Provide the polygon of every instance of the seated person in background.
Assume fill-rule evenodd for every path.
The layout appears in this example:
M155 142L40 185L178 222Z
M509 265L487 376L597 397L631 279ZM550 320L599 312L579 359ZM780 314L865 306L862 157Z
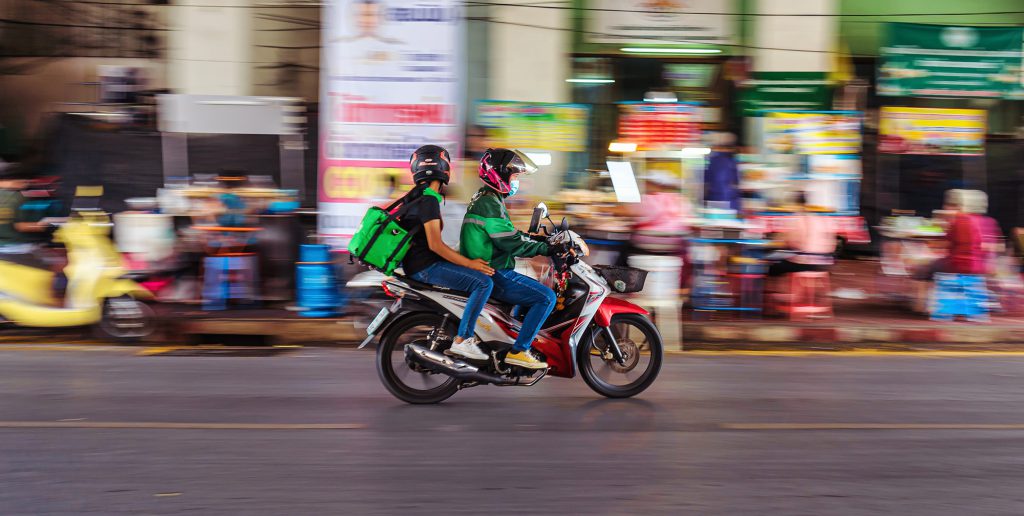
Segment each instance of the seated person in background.
M985 264L984 268L986 273L993 273L998 256L1003 253L1005 247L1002 241L1003 236L997 222L986 214L988 209L988 197L985 192L978 190L966 190L964 200L964 212L968 213L971 218L976 220L981 226L982 245L985 256Z
M916 280L931 281L936 273L977 274L985 274L987 257L986 244L986 235L993 231L985 221L986 217L970 213L966 209L977 210L978 203L972 200L967 190L954 189L946 192L945 209L950 212L950 221L947 233L948 252L946 256L938 259L920 268L914 276Z
M783 235L783 240L785 245L784 258L769 266L768 276L779 276L793 272L827 271L830 266L834 264L834 255L836 248L836 231L834 219L828 216L807 212L804 194L800 193L795 202L797 211Z
M27 178L17 165L12 165L0 172L0 254L9 255L32 255L35 248L31 235L47 231L47 224L43 222L29 222L24 220L22 207L26 201L21 192L28 186Z

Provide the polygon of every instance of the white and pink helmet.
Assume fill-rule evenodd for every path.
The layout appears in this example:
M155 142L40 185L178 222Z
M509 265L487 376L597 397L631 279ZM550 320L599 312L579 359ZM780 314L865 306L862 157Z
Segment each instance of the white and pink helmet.
M511 176L515 174L529 175L535 173L538 169L537 165L521 151L502 148L488 149L481 159L478 173L481 180L487 185L502 195L511 193Z

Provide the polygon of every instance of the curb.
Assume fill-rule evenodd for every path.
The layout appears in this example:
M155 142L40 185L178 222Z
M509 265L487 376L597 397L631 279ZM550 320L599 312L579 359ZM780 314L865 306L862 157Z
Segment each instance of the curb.
M920 348L925 349L987 349L1024 348L1024 326L952 325L944 327L908 327L816 325L812 326L747 324L718 326L689 324L683 323L683 350L764 349L851 349L857 348L892 349Z

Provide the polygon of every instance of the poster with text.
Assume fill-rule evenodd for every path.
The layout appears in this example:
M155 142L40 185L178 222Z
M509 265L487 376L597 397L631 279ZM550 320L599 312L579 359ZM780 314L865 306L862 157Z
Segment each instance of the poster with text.
M535 150L575 152L582 152L586 150L588 125L590 106L580 104L533 103L487 100L477 102L477 118L480 125L489 129L488 137L491 146Z
M585 37L592 43L644 45L673 44L708 45L731 44L735 37L737 3L733 0L586 0L586 28Z
M814 155L819 154L859 154L861 150L861 115L857 112L794 112L771 112L766 114L764 125L764 146L769 153Z
M665 103L623 102L618 105L620 109L618 139L622 141L636 143L639 150L679 150L683 148L697 146L701 139L700 112L697 105L682 103Z
M462 88L460 82L462 74L463 24L460 3L455 0L331 0L325 3L321 76L320 141L318 166L319 232L325 242L338 247L345 247L368 208L398 195L399 184L411 181L407 165L415 148L428 143L446 147L452 156L459 156Z
M886 106L881 108L879 131L880 135L879 152L893 154L944 155L950 156L961 155L983 155L986 130L986 111L973 109L949 109L898 107Z

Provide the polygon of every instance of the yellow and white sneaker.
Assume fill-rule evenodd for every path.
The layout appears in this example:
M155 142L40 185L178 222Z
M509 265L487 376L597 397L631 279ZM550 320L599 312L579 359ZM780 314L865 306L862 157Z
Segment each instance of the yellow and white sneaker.
M539 360L533 352L528 350L523 352L513 351L509 352L504 361L506 364L513 365L530 369L545 369L549 366L546 362Z

